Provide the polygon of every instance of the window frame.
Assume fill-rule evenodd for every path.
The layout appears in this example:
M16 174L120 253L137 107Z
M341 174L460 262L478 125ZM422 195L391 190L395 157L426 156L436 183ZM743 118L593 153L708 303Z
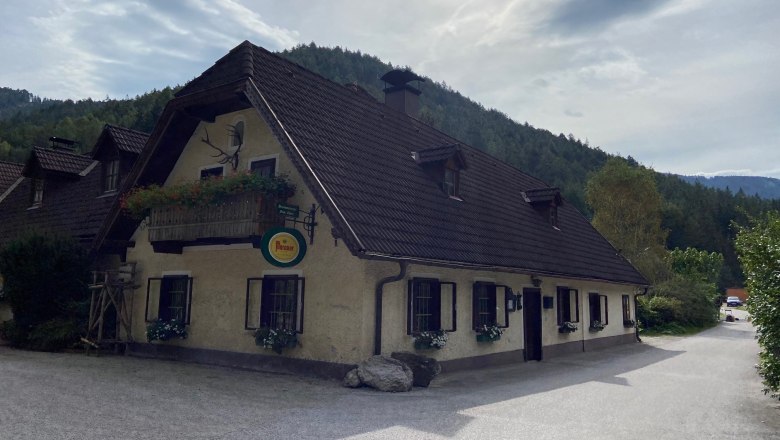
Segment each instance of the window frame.
M453 167L447 166L445 165L443 174L442 183L442 188L445 193L450 197L455 198L459 198L459 170ZM451 182L449 182L448 176L451 176Z
M183 279L187 281L187 289L184 296L185 305L183 307L184 317L182 320L183 324L189 325L191 321L191 313L193 282L193 277L188 274L175 274L165 275L161 277L149 277L147 281L147 290L145 312L145 323L154 322L161 319L161 305L163 300L164 290L166 280L170 281ZM158 291L157 306L157 312L154 318L149 316L150 308L151 287L153 281L160 281L160 286Z
M474 281L472 288L472 329L476 331L483 325L495 325L501 328L509 328L509 312L506 306L506 292L509 286L500 284L490 281ZM492 298L488 298L488 307L489 311L487 313L492 315L493 323L484 324L480 321L479 317L481 313L477 288L484 285L487 286L492 290ZM502 326L498 322L498 308L500 304L504 311L504 321ZM503 294L499 295L500 288L503 288Z
M594 297L596 300L597 308L599 312L599 317L598 321L605 326L609 324L608 307L608 299L607 295L602 295L596 292L589 292L589 312L590 324L592 325L595 320L593 311L594 309Z
M292 313L294 318L293 329L300 334L304 331L305 284L305 278L297 274L271 274L260 277L253 277L247 278L244 327L245 330L257 330L263 327L264 319L264 314L263 305L268 303L264 299L266 280L295 280L296 284L296 289L294 309ZM253 288L259 282L259 295L257 303L258 308L255 310L250 307L252 300ZM251 325L250 320L251 319L257 324Z
M257 163L266 162L272 162L273 165L271 171L271 176L276 176L277 172L278 158L278 153L273 155L269 155L257 157L250 158L247 162L247 171L251 173L255 173L255 170L252 169L252 166Z
M41 178L32 178L31 195L31 207L36 208L42 206L43 202L45 186L45 179Z
M416 335L424 331L436 331L455 332L457 329L457 286L455 282L451 282L441 281L436 278L420 277L415 277L408 280L407 297L407 335ZM418 298L417 294L419 286L424 283L429 283L434 287L431 292L437 292L430 298L433 302L435 318L439 328L430 328L422 329L417 325L418 321L414 318L417 317L416 308L419 303L416 299ZM445 329L442 324L443 311L442 306L442 298L443 294L441 286L451 286L451 300L452 308L451 312L452 328Z
M221 164L215 164L217 165L211 164L213 165L209 165L201 167L199 169L198 177L201 181L209 178L213 178L217 177L224 178L226 173L225 172L225 165ZM218 177L216 174L208 173L211 170L215 170L219 168L221 173ZM204 172L207 172L207 173L204 176Z
M630 295L623 294L621 298L622 304L622 310L624 324L625 323L632 320L631 315L630 299Z
M563 325L564 322L579 323L580 321L579 298L579 291L576 289L571 289L565 286L558 286L556 294L556 305L557 325ZM574 315L574 319L572 319L571 309L572 291L574 294L574 302L575 306ZM565 303L566 307L562 307Z
M234 151L238 149L239 145L243 147L246 141L246 122L244 118L240 116L234 119L233 123L228 125L228 137L227 144L229 151ZM234 143L237 137L236 134L240 125L241 128L240 133L241 142L238 144ZM234 128L229 127L233 126Z
M103 193L108 193L115 192L119 189L120 165L120 160L117 158L102 163L102 187Z

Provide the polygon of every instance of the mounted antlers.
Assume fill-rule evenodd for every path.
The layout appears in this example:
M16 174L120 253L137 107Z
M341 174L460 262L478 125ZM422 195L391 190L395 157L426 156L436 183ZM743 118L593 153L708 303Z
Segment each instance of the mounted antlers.
M239 131L235 125L229 125L227 130L231 139L236 139L236 150L232 153L227 152L213 144L210 140L208 132L206 128L204 128L205 136L200 140L203 142L215 150L218 153L211 157L220 158L218 162L222 164L230 163L234 171L238 168L239 160L239 155L241 148L243 145L243 132Z

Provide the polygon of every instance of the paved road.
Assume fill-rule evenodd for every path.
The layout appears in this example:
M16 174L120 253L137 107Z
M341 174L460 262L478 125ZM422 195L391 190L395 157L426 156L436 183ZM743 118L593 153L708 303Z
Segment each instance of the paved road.
M23 352L0 347L0 439L327 439L654 439L780 439L780 403L762 396L760 381L753 370L757 350L752 326L744 321L725 323L691 338L647 338L646 342L536 363L453 374L437 378L432 387L402 394L385 394L366 389L348 390L333 382L144 359Z

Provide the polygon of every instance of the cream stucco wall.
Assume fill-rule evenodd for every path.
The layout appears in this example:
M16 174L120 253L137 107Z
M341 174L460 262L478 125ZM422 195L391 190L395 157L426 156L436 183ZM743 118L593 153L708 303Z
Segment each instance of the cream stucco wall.
M142 342L145 334L146 280L150 277L161 277L164 272L187 271L193 278L191 317L188 339L165 342L181 346L264 354L263 349L255 345L251 331L244 330L247 278L273 274L296 274L305 278L304 317L304 331L299 337L300 347L284 351L286 356L354 364L371 351L373 321L364 318L367 307L364 301L371 303L373 287L366 278L365 261L352 256L343 242L336 243L331 235L332 223L323 213L318 213L314 244L309 244L306 256L300 264L290 269L277 268L266 261L259 250L246 245L188 247L181 255L154 253L148 240L145 227L138 228L134 236L136 246L128 251L128 261L137 261L139 274L143 287L137 291L133 309L133 337ZM238 170L248 170L249 160L276 154L276 175L286 174L299 190L288 202L306 208L316 202L267 126L252 109L220 116L213 124L202 123L193 134L165 184L169 185L198 179L200 168L217 164L213 150L201 140L207 128L212 142L224 149L228 141L227 126L242 118L246 125L245 144L242 148ZM233 172L228 164L225 171Z
M311 244L303 261L293 268L279 269L265 261L259 250L246 245L186 247L181 255L154 253L142 225L133 236L137 246L128 250L128 260L136 262L142 286L133 300L133 337L138 341L145 341L146 280L150 277L160 277L166 272L186 272L193 277L191 320L188 339L164 342L172 345L249 353L273 353L256 346L251 331L244 330L244 318L247 278L280 273L297 274L305 278L304 332L299 336L300 347L286 350L283 356L343 363L356 363L372 354L374 329L374 290L378 280L398 273L399 265L394 262L363 260L352 255L344 244L331 236L332 222L323 213L318 213L315 241ZM509 313L509 326L500 340L493 343L477 343L471 325L472 286L475 281L489 281L509 286L517 293L532 286L529 275L436 267L411 264L406 279L385 285L382 326L382 354L413 350L413 340L406 333L407 281L415 277L432 277L457 284L457 331L449 334L449 342L444 349L425 352L443 361L504 352L516 352L518 361L524 360L518 351L524 348L523 311ZM201 141L207 128L212 142L224 149L228 143L227 126L241 119L246 123L245 141L238 170L247 170L250 159L272 155L277 158L277 174L286 174L299 190L289 202L305 208L316 202L280 145L254 109L219 116L214 123L202 123L195 131L166 181L166 185L199 179L199 169L217 164L211 148ZM578 332L564 335L557 332L556 309L541 309L543 346L630 333L634 330L622 327L621 294L633 294L633 288L601 283L542 278L542 295L556 297L556 286L564 285L580 291L580 320ZM587 330L588 320L587 294L592 291L608 296L610 323L604 331L593 334ZM498 316L503 316L504 301L498 301Z

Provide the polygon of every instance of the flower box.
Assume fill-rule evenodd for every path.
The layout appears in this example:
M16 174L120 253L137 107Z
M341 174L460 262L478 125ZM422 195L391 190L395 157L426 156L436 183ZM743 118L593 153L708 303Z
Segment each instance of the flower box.
M424 331L414 336L414 348L417 350L440 349L446 345L448 339L447 334L444 330L440 330L436 331Z
M476 341L479 342L493 342L501 339L501 335L500 334L496 336L492 336L488 334L484 334L478 333L476 336Z
M596 332L604 330L605 326L605 324L604 324L599 321L592 321L588 329L592 332Z
M561 324L558 330L560 334L566 334L575 332L579 329L578 328L575 323L569 322L563 322L565 323Z

